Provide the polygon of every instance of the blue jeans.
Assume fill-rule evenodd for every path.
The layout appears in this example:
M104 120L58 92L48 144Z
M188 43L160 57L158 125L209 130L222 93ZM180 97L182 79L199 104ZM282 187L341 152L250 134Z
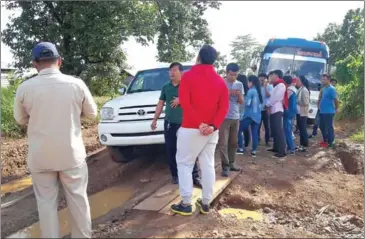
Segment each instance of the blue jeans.
M323 141L328 144L331 145L333 144L335 138L333 120L334 122L334 115L336 114L331 114L321 113L320 116L320 127L323 137Z
M317 131L320 124L320 114L319 109L316 114L316 115L313 127L312 135L315 136L317 135Z
M292 118L288 118L284 117L283 120L283 124L284 130L286 141L288 148L289 151L294 151L295 149L295 144L292 136L293 120Z
M251 127L252 141L252 150L254 153L257 149L258 143L258 135L259 123L256 122L251 119L251 118L248 117L243 119L240 122L238 138L238 144L239 148L244 148L243 145L243 137L242 132L247 131L248 131L249 127Z

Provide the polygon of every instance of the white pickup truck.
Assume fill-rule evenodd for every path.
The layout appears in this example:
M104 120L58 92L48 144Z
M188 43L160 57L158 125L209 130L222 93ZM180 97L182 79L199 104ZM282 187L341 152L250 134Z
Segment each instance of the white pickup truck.
M152 131L150 127L155 111L162 87L169 79L169 64L163 63L155 68L138 71L135 77L130 83L128 87L120 89L121 96L107 102L102 108L100 113L101 117L98 127L98 135L101 144L106 145L112 160L116 162L127 162L134 159L140 155L159 148L158 145L164 144L164 119L165 115L163 111L158 121L156 130ZM192 63L182 63L185 71L191 68Z

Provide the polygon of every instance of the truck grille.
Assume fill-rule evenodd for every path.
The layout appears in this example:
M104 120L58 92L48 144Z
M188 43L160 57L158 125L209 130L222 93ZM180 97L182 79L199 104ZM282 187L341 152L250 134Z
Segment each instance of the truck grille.
M134 133L114 133L110 135L113 137L139 137L144 136L159 135L164 134L164 131L152 131L154 132L150 132Z
M153 120L155 112L155 109L157 105L141 105L139 106L135 106L123 107L119 108L118 113L118 121L120 122L133 121L148 121ZM160 119L164 119L165 116L164 109L160 116Z

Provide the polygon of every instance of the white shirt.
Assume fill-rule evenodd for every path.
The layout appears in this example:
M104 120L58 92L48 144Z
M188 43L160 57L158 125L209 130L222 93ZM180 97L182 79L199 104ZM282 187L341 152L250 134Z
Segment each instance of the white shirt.
M61 171L76 167L85 162L86 153L82 137L81 124L81 116L96 117L97 113L97 107L89 90L82 80L74 77L62 74L58 69L49 68L41 71L36 77L27 80L20 85L17 90L14 107L14 117L17 122L22 125L28 124L27 132L28 136L28 166L31 172L57 171Z
M278 83L273 89L271 93L271 95L268 101L268 106L271 107L270 110L271 114L274 114L278 112L284 112L283 101L286 89L286 86L282 83Z

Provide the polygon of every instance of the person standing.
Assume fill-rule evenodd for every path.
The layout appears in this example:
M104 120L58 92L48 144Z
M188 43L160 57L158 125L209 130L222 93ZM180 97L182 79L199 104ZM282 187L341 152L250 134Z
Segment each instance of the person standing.
M281 160L286 157L285 142L285 137L283 127L283 111L288 108L288 101L287 88L285 83L282 78L284 73L280 70L275 70L272 75L271 79L274 87L270 98L268 102L269 109L270 113L270 126L272 130L273 138L274 139L273 148L268 150L275 153L273 157Z
M222 166L222 176L228 177L230 171L241 171L235 164L235 158L237 150L237 143L239 127L240 113L240 107L243 103L243 84L236 80L238 75L239 67L236 63L229 63L226 68L226 83L229 90L229 110L226 116L224 121L219 130L219 137L218 148L219 148Z
M82 80L68 75L62 74L59 69L61 65L61 58L54 44L49 42L43 42L36 45L33 49L33 65L40 74L24 82L17 88L14 107L14 118L21 125L28 125L28 157L27 162L32 177L33 187L37 202L41 234L42 238L61 238L58 215L58 203L59 183L61 183L64 189L71 218L71 238L91 238L92 234L91 225L90 207L87 195L88 171L85 159L86 153L82 137L81 122L81 116L95 118L97 114L97 107L89 90Z
M299 115L298 124L300 136L300 146L298 150L300 152L306 152L308 147L308 137L307 126L307 122L309 111L310 96L309 87L309 83L307 79L303 76L300 76L297 82L297 86L299 87L297 97L297 111Z
M182 109L180 105L178 94L179 87L182 75L183 75L183 67L181 63L175 62L170 65L169 70L170 81L164 84L162 88L161 93L155 112L154 118L151 124L151 129L154 130L157 128L157 122L162 112L165 102L166 102L165 118L164 125L164 133L166 150L169 163L169 168L171 173L172 179L172 184L178 184L178 173L176 160L177 144L177 130L181 127L182 117ZM197 163L195 163L192 174L194 186L201 187L198 170Z
M293 122L296 115L297 110L296 97L297 90L295 86L296 82L295 80L293 84L293 78L289 75L287 75L283 77L284 82L289 86L287 90L288 100L288 108L284 109L283 118L283 123L287 147L289 154L295 154L296 147L295 144L293 136Z
M335 138L333 122L335 113L338 111L339 101L338 101L336 89L330 83L330 77L325 73L322 77L322 83L323 85L321 98L320 103L320 127L322 134L323 138L323 142L320 143L320 146L325 148L329 147L333 147L333 143Z
M242 121L241 120L240 126L243 130L247 130L251 126L252 146L251 156L256 158L256 153L258 144L259 124L261 121L261 105L263 102L263 98L261 94L260 80L254 75L250 75L248 79L249 90L247 95L245 97L245 110Z
M242 129L241 125L243 117L244 111L244 104L241 104L240 107L240 124L238 134L238 145L237 154L243 154L245 151L245 147L246 149L249 145L250 141L250 133L249 129L245 130ZM247 95L249 89L246 75L240 74L238 74L237 79L237 81L241 82L243 84L244 94L245 95Z
M261 73L259 76L259 79L261 87L261 94L263 99L263 103L261 105L261 120L259 126L258 132L259 142L260 140L260 136L262 124L264 126L265 134L265 143L267 147L269 146L270 136L269 116L269 115L266 108L267 108L267 103L271 95L272 90L273 86L267 82L267 77L265 73Z
M229 100L228 89L223 79L217 73L213 65L217 57L217 52L211 45L204 45L200 50L197 59L197 64L184 74L181 81L179 89L179 94L180 104L183 111L182 125L177 134L177 149L176 158L178 169L180 195L183 200L178 204L171 205L172 212L182 215L192 215L191 199L193 190L193 184L191 174L197 157L199 157L199 164L202 174L201 180L203 197L197 201L197 205L203 214L209 213L209 206L212 199L215 180L215 159L214 155L218 139L218 131L228 111L229 105Z

